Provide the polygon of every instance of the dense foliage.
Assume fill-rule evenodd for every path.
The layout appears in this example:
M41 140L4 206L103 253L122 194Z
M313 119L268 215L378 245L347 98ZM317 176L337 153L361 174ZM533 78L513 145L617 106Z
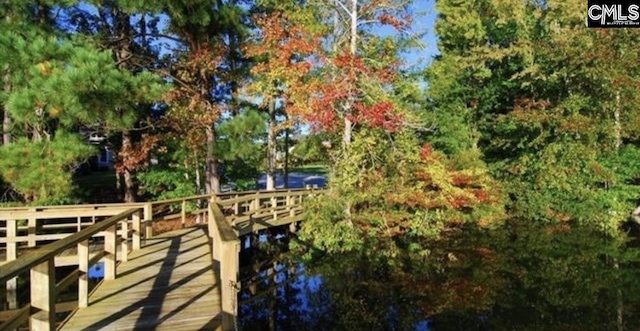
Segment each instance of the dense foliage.
M306 202L307 219L291 246L309 273L321 273L330 305L322 310L335 316L326 329L406 329L429 318L440 329L571 329L572 319L581 319L587 329L634 328L640 320L630 313L638 308L636 226L629 218L640 197L639 33L637 29L589 29L584 25L583 0L439 0L434 3L439 53L427 68L409 66L406 54L420 54L418 2L395 0L242 1L236 0L161 1L111 0L73 1L9 0L0 9L0 109L3 117L0 174L13 203L42 204L77 202L81 198L73 185L94 168L99 154L113 153L114 184L122 201L168 198L199 193L219 193L224 186L252 190L262 172L266 174L266 189L275 189L278 169L286 173L291 165L318 164L328 166L328 191Z

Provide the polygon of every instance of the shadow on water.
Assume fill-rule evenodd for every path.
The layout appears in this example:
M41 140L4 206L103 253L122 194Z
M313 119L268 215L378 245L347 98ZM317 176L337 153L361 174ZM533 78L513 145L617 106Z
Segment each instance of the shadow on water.
M500 229L467 228L444 239L422 244L427 254L405 254L401 251L393 257L376 256L375 247L368 247L365 251L337 256L323 256L302 261L299 252L289 252L289 242L296 237L284 227L243 238L244 246L241 255L241 278L243 287L239 295L239 325L244 330L539 330L637 330L640 326L640 281L640 246L635 236L608 237L599 232L575 225L564 224L542 225L510 222Z

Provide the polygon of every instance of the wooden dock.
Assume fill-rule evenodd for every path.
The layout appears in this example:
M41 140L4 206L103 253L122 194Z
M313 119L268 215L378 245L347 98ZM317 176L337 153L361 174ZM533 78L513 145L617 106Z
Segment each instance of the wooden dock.
M239 272L240 236L274 226L290 224L293 231L304 216L301 203L306 197L322 194L323 190L306 189L300 190L256 191L201 195L160 201L129 204L22 207L0 208L0 249L4 248L6 261L0 269L0 330L13 330L26 327L40 331L67 330L235 330L238 313L237 292L240 287ZM157 221L175 220L176 224L184 228L190 216L201 222L194 227L155 236L154 227ZM106 280L89 296L90 284L87 277L89 267L103 261ZM17 277L29 277L30 297L27 303L18 303L17 290ZM69 291L77 287L77 301L58 302L58 295ZM78 267L62 279L56 279L56 266ZM61 313L65 313L80 306L66 321L60 321Z
M61 329L65 331L78 330L213 330L221 328L221 304L219 284L214 267L207 229L202 227L196 227L171 232L157 236L147 242L143 249L135 251L128 257L128 261L117 267L117 279L101 284L89 299L89 307L78 309L68 320Z

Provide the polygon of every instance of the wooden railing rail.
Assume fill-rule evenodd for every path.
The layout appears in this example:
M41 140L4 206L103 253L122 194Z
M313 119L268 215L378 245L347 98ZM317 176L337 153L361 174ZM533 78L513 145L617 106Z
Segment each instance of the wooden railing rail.
M227 221L225 216L212 198L212 203L209 204L208 225L208 232L211 239L212 249L212 256L214 263L214 268L219 270L222 314L222 330L234 330L235 319L237 314L237 289L239 289L237 282L239 278L239 264L240 240L236 233Z
M30 272L30 301L28 305L30 314L25 314L24 308L18 310L16 316L10 319L0 326L0 330L9 329L23 323L25 318L29 319L30 330L54 330L56 323L56 294L61 289L67 287L77 279L79 280L78 306L82 307L87 305L89 292L87 275L91 259L89 253L89 239L101 232L104 232L104 261L105 279L113 279L116 275L116 257L118 249L118 225L121 226L122 242L127 242L130 233L134 234L132 238L133 246L140 246L140 208L132 208L84 229L76 233L27 253L17 259L3 265L0 271L0 284L9 281L25 272ZM67 277L56 284L55 273L55 256L72 247L78 247L79 271L71 275L78 278ZM127 225L131 219L134 231L128 231ZM123 250L121 254L126 255L127 250Z
M223 330L231 329L237 312L237 299L240 241L238 236L272 226L291 223L302 219L301 201L310 194L322 193L323 189L285 189L287 190L236 192L213 195L200 195L146 203L7 208L0 208L0 222L4 222L4 227L0 227L0 247L4 245L7 262L0 267L0 283L7 291L0 290L6 295L17 290L16 277L27 272L30 276L31 292L30 302L25 307L18 308L13 297L14 307L9 306L13 317L5 318L11 312L0 310L0 330L12 330L28 321L32 330L55 330L56 294L79 280L77 307L87 307L89 290L88 277L89 267L100 260L104 260L104 280L116 278L116 260L126 261L129 250L141 249L144 239L153 238L153 221L179 218L184 227L188 217L194 216L197 222L207 222L211 241L214 263L220 272L223 318ZM55 276L55 267L60 265L60 254L74 248L78 251L76 256L66 256L66 263L78 265L78 269L56 283ZM100 238L101 251L90 255L89 248L91 238ZM18 248L25 247L33 248L41 242L54 241L22 254L18 260Z

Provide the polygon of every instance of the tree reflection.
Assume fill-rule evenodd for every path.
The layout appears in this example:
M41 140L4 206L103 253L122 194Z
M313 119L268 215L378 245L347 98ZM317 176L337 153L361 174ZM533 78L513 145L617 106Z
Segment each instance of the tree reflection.
M247 288L240 296L247 303L241 307L242 326L248 330L412 330L428 321L433 330L630 330L640 328L640 321L635 313L640 308L639 261L637 242L625 233L613 238L580 226L562 223L542 225L512 220L500 228L491 230L470 226L458 229L443 239L431 242L422 242L424 253L401 249L392 256L384 250L385 244L371 239L362 249L345 254L313 254L312 258L298 250L290 252L286 244L288 239L263 243L255 256L265 261L279 261L251 274L244 274L258 283L253 295ZM395 242L397 247L410 244Z

